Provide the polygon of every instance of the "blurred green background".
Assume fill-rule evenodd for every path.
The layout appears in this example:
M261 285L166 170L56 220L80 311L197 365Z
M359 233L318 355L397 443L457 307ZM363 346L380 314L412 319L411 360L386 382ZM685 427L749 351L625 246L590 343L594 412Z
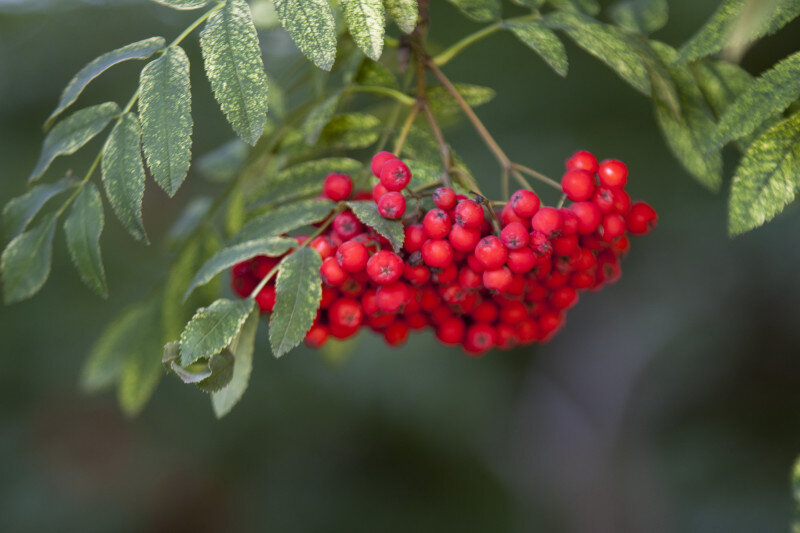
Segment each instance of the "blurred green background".
M496 35L454 60L446 69L453 80L496 87L499 97L478 111L512 158L558 176L565 158L578 147L628 162L632 194L651 202L660 212L660 226L653 235L635 242L619 284L582 298L563 332L548 345L473 360L437 344L430 334L413 337L405 347L389 350L370 334L362 335L351 358L337 364L303 348L278 361L271 357L262 326L250 390L227 418L215 421L207 396L168 376L140 418L125 420L110 394L87 398L78 391L77 378L87 350L110 318L155 283L168 257L158 243L148 248L132 241L109 213L102 242L112 297L103 302L83 287L58 237L52 276L38 297L0 310L0 531L196 531L369 532L378 531L737 532L786 531L793 509L788 480L792 460L800 450L800 211L794 206L763 228L732 241L726 235L726 194L712 195L695 183L669 154L654 123L648 101L570 43L570 76L562 80L509 35ZM43 137L40 127L72 74L98 54L150 35L176 36L197 14L175 12L145 1L0 0L0 201L21 194ZM196 154L207 152L232 137L202 75L195 38L186 42L193 66ZM161 236L184 204L199 192L217 190L192 176L172 203L152 185L145 200L145 222L152 236ZM673 45L685 41L715 9L715 1L671 0L671 22L655 36ZM748 52L743 66L756 73L800 47L800 25L796 22ZM494 183L498 174L495 162L466 124L448 131L450 139L484 184ZM118 66L90 87L80 104L112 98L125 102L135 86L138 64ZM432 41L444 45L477 28L442 0L434 0ZM293 59L293 48L281 31L262 35L267 69L277 71ZM99 145L97 140L87 150L53 168L49 177L69 168L83 170Z

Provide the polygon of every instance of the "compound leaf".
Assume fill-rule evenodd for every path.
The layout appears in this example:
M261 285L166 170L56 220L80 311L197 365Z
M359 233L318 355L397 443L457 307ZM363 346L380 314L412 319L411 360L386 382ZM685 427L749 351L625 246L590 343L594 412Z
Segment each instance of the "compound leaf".
M2 213L4 240L12 238L26 229L29 224L49 199L67 190L71 185L71 180L67 177L51 184L37 184L25 193L9 201L4 208Z

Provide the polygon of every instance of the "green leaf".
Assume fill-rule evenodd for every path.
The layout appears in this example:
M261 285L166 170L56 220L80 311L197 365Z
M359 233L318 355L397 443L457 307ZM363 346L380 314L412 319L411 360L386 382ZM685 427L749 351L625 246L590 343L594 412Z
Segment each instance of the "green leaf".
M499 0L449 0L449 2L455 6L468 17L480 22L490 22L501 17L501 5Z
M713 113L709 108L691 73L685 65L673 64L678 52L668 46L657 42L652 42L653 48L667 65L671 64L668 68L677 89L680 102L680 115L676 117L672 110L659 93L654 96L655 114L669 147L685 168L697 178L700 183L712 190L716 190L721 186L722 160L720 151L713 143L713 136L716 126Z
M171 198L186 178L191 160L191 139L193 123L191 113L191 96L189 74L189 61L185 53L180 47L172 46L167 49L163 55L146 65L141 73L139 109L142 129L142 145L152 174L155 180Z
M288 238L275 237L250 240L227 247L217 252L214 256L207 260L197 272L183 295L184 301L194 289L207 283L221 272L230 268L240 262L261 255L272 257L281 256L297 245L295 240Z
M717 132L717 141L719 145L723 145L730 141L744 137L753 132L766 121L781 114L790 104L800 96L800 51L779 62L757 78L738 97L728 108L720 120Z
M122 115L110 134L103 151L102 160L102 179L108 200L118 218L126 229L138 240L148 242L142 219L142 201L145 188L145 176L141 153L141 130L139 121L135 114L129 112Z
M200 36L201 47L206 72L212 87L215 97L237 135L250 144L255 145L264 130L267 118L267 100L268 84L262 60L258 38L247 2L243 0L226 0L222 8L211 16Z
M329 123L334 116L342 95L342 91L337 91L312 109L306 117L302 127L306 142L310 145L316 144L324 127Z
M210 231L193 239L186 244L173 262L168 272L164 285L164 293L162 301L162 321L164 333L163 337L164 341L172 341L179 338L182 331L196 309L209 305L219 296L221 285L218 280L209 284L202 290L195 293L192 298L184 299L184 295L198 269L220 248L220 242L215 232Z
M325 158L306 162L294 165L280 172L277 176L272 177L253 195L273 203L293 197L317 193L321 191L324 180L330 172L353 174L362 169L362 164L354 159L344 158Z
M231 240L235 243L241 243L252 240L273 237L319 221L325 218L334 209L334 203L328 200L313 199L291 203L272 210L253 219L244 226Z
M384 2L386 9L397 25L404 33L409 34L413 31L416 26L418 17L418 4L417 0L385 0Z
M493 88L463 83L455 83L454 85L458 92L471 107L477 107L489 102L497 95ZM448 91L443 86L435 86L428 91L428 101L431 108L434 112L445 114L460 111L460 108Z
M746 0L723 0L719 6L706 23L681 49L679 60L683 62L693 61L720 51L727 46L731 46L740 48L765 35L773 33L800 14L800 4L795 0L774 0L767 2L758 2Z
M104 225L104 215L102 202L97 188L91 182L86 184L74 201L71 212L64 224L67 245L72 260L82 279L91 289L104 298L108 297L108 292L100 249L99 239Z
M39 158L34 169L29 177L29 181L33 181L41 177L53 161L59 156L72 154L82 147L103 130L120 111L116 103L108 102L80 110L59 122L48 134L45 138Z
M586 13L593 16L598 14L600 12L601 8L597 0L549 0L550 4L559 9L581 13Z
M269 338L275 357L280 357L301 343L311 327L320 304L321 296L321 279L319 271L322 263L321 257L315 250L304 247L289 255L281 261L276 283L276 301L274 311L270 319Z
M327 0L274 0L275 6L280 21L302 53L321 69L327 71L331 70L335 61L337 37L333 11Z
M238 139L233 139L199 158L194 167L197 172L210 181L223 183L229 181L238 174L245 164L248 152L248 148L247 144Z
M37 292L42 286L49 275L52 256L52 244L56 218L55 214L49 214L31 229L17 236L7 245L0 259L0 267L2 271L4 298L6 304L14 303L28 298Z
M258 30L272 30L281 26L279 19L272 0L255 0L251 2L251 11L252 9L254 23Z
M504 23L504 27L512 31L519 40L540 55L550 67L554 69L560 76L566 76L568 68L568 59L565 47L561 41L555 33L540 22L536 21L512 21Z
M622 0L614 4L610 9L610 16L617 24L631 31L646 34L651 33L663 27L667 23L669 14L669 8L667 0Z
M140 314L133 325L134 329L127 336L127 344L118 346L123 360L119 371L117 397L123 412L129 416L134 416L140 412L152 395L163 374L161 362L162 343L159 308L157 304L158 298L151 298L145 305Z
M380 57L382 52L385 29L385 18L383 0L340 0L340 6L350 33L358 47L370 58L377 61Z
M143 60L148 58L155 52L164 47L166 41L161 37L154 37L130 44L104 54L93 60L79 71L68 84L63 91L57 106L45 122L44 127L47 130L61 113L77 100L79 96L89 83L111 67L122 62L130 60Z
M347 204L360 221L372 228L388 240L394 249L398 254L402 249L404 238L404 229L402 223L398 220L392 220L382 217L378 212L375 203L371 201L349 201Z
M201 196L191 200L183 209L178 217L167 232L166 239L168 246L173 247L177 246L185 242L206 218L213 203L213 198L209 196Z
M732 181L729 209L729 230L731 235L737 235L760 226L775 217L788 204L794 199L796 189L800 184L800 112L770 128L753 142L744 155Z
M412 179L410 183L410 187L417 188L433 184L439 182L442 178L443 172L441 162L434 164L416 160L406 159L405 162L409 168L412 174Z
M220 299L209 306L199 309L188 324L181 335L180 356L182 366L187 366L202 358L208 358L220 352L227 347L238 333L254 306L253 300L249 299L238 300Z
M253 312L245 322L238 336L228 349L233 356L234 363L232 377L229 383L222 389L212 394L212 407L218 419L224 416L239 402L248 385L252 367L255 339L259 322L259 313Z
M4 208L2 213L4 242L10 239L26 229L28 225L38 213L46 202L53 197L65 191L72 186L70 178L66 177L52 184L40 184L33 187L24 194L9 201Z
M92 348L82 368L80 380L82 389L88 392L96 392L111 386L116 383L125 362L143 345L151 340L146 336L152 319L150 315L156 311L151 302L139 302L126 309L106 327ZM160 335L156 335L155 342L160 342Z
M648 96L651 90L648 70L637 51L636 47L631 41L629 36L612 26L598 22L593 19L579 13L560 11L551 14L546 17L546 24L551 27L563 30L571 37L576 44L606 64L633 87Z
M175 9L182 10L187 10L196 9L207 5L209 0L152 0L155 2Z
M342 149L353 149L366 148L376 142L381 132L381 121L373 115L362 113L347 113L335 116L323 129L320 135L319 144L327 148Z
M753 77L746 71L738 65L725 61L700 61L691 65L692 71L704 96L717 117L721 117L738 96L750 87L753 82Z
M208 367L211 375L196 383L197 387L204 392L211 393L218 392L231 382L234 370L234 357L226 347L221 353L213 355L208 362Z
M380 63L364 58L359 67L355 77L355 81L358 85L384 87L395 89L399 89L399 85L395 76L387 67Z

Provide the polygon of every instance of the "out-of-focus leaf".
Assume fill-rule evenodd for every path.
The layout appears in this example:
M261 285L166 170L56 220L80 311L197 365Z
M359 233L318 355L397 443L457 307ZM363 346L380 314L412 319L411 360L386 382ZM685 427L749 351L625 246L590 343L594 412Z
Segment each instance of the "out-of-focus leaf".
M51 184L40 184L36 185L22 195L10 200L3 209L2 215L4 240L12 239L27 228L29 224L49 199L67 190L71 185L71 180L66 177Z
M50 273L52 257L52 247L56 217L52 213L45 216L37 225L16 237L7 245L0 259L0 269L2 273L4 300L7 305L29 298L41 289Z
M619 25L631 31L648 34L660 29L667 23L669 15L669 8L667 0L621 0L613 5L610 10L611 18Z
M535 21L510 21L504 23L504 27L508 29L522 42L537 53L552 68L561 76L566 76L568 68L568 59L564 45L555 33L541 22Z
M314 199L291 203L270 211L251 220L231 239L235 243L241 243L252 240L274 237L324 219L334 209L334 203L329 200Z

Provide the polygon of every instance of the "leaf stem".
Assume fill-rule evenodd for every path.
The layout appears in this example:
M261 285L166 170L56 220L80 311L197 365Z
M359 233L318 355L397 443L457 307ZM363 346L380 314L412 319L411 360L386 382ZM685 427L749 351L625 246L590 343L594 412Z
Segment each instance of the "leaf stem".
M390 97L397 101L397 102L406 106L413 106L416 101L414 98L398 90L386 87L376 86L368 86L354 85L347 89L348 92L355 92L368 93Z
M420 110L420 105L418 101L417 103L411 110L407 116L395 141L393 152L399 158L406 141L411 128Z
M435 56L432 60L434 64L440 67L447 63L469 46L498 31L505 28L508 22L518 22L534 20L541 20L541 16L537 13L534 14L511 18L504 21L499 21L485 27L471 34L466 36Z

